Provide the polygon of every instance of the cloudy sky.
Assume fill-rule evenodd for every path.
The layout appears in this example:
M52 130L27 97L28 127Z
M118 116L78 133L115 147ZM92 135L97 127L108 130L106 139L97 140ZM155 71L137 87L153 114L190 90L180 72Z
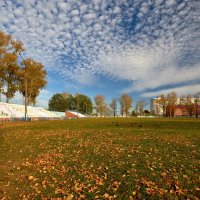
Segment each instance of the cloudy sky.
M58 92L83 93L93 98L96 94L104 94L109 101L112 97L117 97L126 92L132 95L136 99L140 97L148 98L172 91L176 91L179 95L184 94L200 92L200 0L194 0L79 0L0 0L0 29L12 35L23 42L26 48L26 53L23 54L25 58L31 57L38 61L42 62L48 72L48 85L41 93L37 103L45 105L51 95ZM15 97L20 99L19 94Z

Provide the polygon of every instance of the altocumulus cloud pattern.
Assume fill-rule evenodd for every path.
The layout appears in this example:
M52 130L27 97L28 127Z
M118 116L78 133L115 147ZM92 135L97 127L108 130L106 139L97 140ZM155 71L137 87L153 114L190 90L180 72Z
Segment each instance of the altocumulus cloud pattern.
M130 81L129 87L124 88L122 92L139 92L146 97L155 95L169 90L175 88L181 93L193 90L195 92L198 88L200 73L200 2L196 0L112 0L66 0L0 0L0 29L12 34L23 42L27 49L27 56L30 56L42 62L48 70L66 79L71 79L74 83L82 85L90 85L99 77L106 77L111 80L126 80Z

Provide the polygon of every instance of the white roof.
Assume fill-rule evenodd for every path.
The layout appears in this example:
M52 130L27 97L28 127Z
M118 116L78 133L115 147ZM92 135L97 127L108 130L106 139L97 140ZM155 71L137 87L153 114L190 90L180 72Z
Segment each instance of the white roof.
M78 117L83 118L87 117L86 116L78 112L74 111L66 111L73 114L77 116Z

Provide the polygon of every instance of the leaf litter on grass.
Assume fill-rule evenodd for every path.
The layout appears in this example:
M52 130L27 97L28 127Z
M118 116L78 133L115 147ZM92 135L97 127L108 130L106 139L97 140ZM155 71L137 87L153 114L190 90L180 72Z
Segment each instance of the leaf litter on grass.
M144 130L140 130L134 120L136 119L117 119L118 128L111 123L111 119L99 119L78 120L80 126L76 128L75 123L66 128L70 122L57 122L62 123L60 127L66 127L51 130L51 122L49 122L49 129L45 121L45 127L42 128L43 123L39 122L40 128L36 130L37 123L27 125L19 124L15 128L14 124L5 126L4 130L9 127L9 132L5 134L2 146L4 155L8 152L4 162L1 167L2 180L0 184L5 184L0 194L1 198L14 199L18 198L23 199L177 199L199 199L199 147L198 145L199 137L194 141L192 137L187 131L179 129L179 121L177 121L178 135L173 123L174 135L172 135L172 127L164 121L159 122L162 126L166 126L163 134L162 130L155 129L153 125L156 121L151 121L145 120L142 124ZM94 123L94 127L88 127L88 123ZM171 130L168 136L167 129Z

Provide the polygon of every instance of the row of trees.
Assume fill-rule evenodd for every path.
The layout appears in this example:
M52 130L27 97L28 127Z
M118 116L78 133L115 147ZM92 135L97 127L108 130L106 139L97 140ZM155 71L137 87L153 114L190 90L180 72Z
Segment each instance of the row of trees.
M173 117L178 105L179 106L181 106L182 115L185 115L191 117L194 115L198 118L199 107L200 101L200 93L198 93L194 95L193 96L189 94L181 97L181 98L178 98L176 93L174 92L172 92L166 95L166 96L162 94L157 100L156 98L156 103L158 107L157 111L159 112L159 107L162 111L162 115L168 117ZM179 99L179 101L177 100Z
M5 95L7 104L14 96L18 90L25 98L25 81L27 84L27 103L35 105L37 96L39 95L41 89L44 88L47 83L46 78L47 78L47 74L42 64L36 61L31 58L25 59L22 58L21 53L25 51L24 44L20 41L14 40L12 36L0 31L0 102L1 100L1 94Z
M68 109L69 110L75 110L81 113L86 114L90 114L92 113L102 117L103 116L115 116L119 115L124 116L142 116L151 114L160 115L161 111L163 116L170 117L174 117L176 109L179 109L180 112L179 115L192 117L194 114L197 118L200 111L200 92L193 96L191 95L182 96L181 98L178 98L176 92L172 92L166 95L160 95L160 97L156 99L154 103L156 103L155 113L151 113L144 108L149 104L141 98L135 103L135 107L132 111L133 98L127 94L121 95L119 99L113 98L110 104L107 104L104 95L98 95L94 97L94 103L92 103L91 99L85 95L81 94L77 94L73 95L65 93L61 94L57 94L53 95L49 102L49 110L57 111L61 111L63 112ZM93 109L95 112L93 113Z
M122 94L119 99L113 98L111 104L110 102L109 106L105 103L105 99L104 96L99 95L94 98L94 102L95 102L94 108L96 109L96 113L100 115L100 116L107 115L112 115L115 117L118 113L117 114L118 109L117 106L119 101L120 108L119 109L120 113L119 113L122 117L125 116L127 116L126 117L131 115L136 116L141 116L145 114L145 108L148 104L147 102L142 99L138 100L136 103L134 110L130 110L132 109L133 100L132 96L130 96L127 94Z
M117 114L117 104L119 100L120 108L120 113L122 116L123 117L124 115L127 116L130 114L130 110L132 107L133 98L127 94L123 94L119 99L113 98L111 103L109 104L110 105L106 104L105 97L102 95L98 95L94 97L94 109L96 110L96 114L100 116L100 117L105 116L109 116L113 115L115 117Z
M64 93L60 94L54 94L49 101L49 110L54 111L59 111L63 112L66 110L75 110L83 114L90 114L95 110L96 115L101 116L114 116L114 117L118 115L118 102L120 106L119 112L120 111L120 116L128 116L132 114L131 110L133 101L133 98L127 94L123 94L119 99L115 98L113 98L110 104L107 104L104 96L102 95L98 95L94 97L94 105L92 102L90 98L83 94L75 94L74 96L70 94ZM144 113L144 109L147 104L146 102L141 99L136 103L135 111L134 109L134 115L143 115Z

